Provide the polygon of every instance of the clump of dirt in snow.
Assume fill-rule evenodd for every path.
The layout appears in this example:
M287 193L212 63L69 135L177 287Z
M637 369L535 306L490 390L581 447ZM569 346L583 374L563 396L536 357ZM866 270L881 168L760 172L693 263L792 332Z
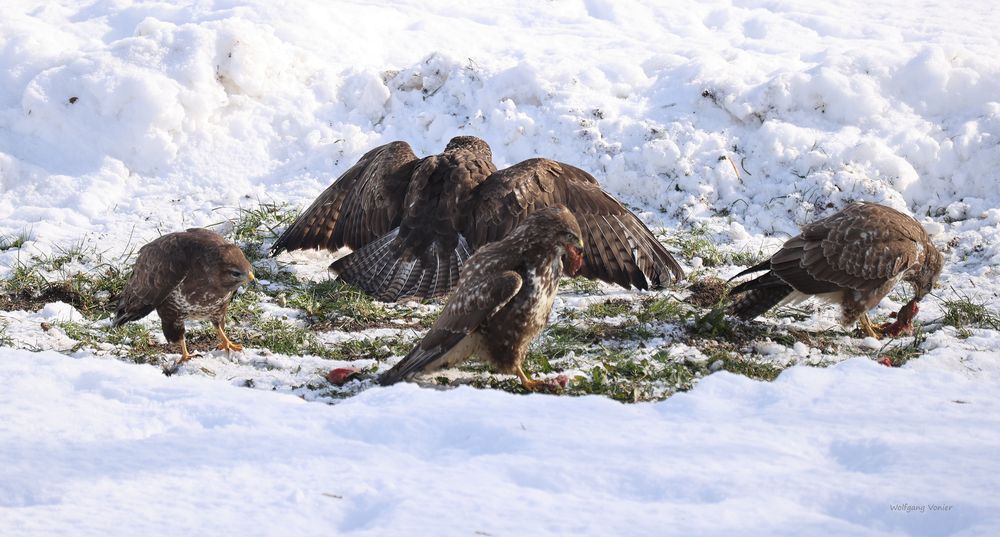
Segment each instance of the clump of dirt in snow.
M691 294L685 301L700 307L711 307L719 303L726 289L726 282L720 278L714 277L706 277L691 284L688 288Z

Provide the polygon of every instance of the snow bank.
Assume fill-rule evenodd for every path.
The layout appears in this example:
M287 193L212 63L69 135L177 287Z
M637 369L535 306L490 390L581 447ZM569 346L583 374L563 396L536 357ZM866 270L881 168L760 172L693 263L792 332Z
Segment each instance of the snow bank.
M988 4L966 6L941 19L936 11L855 2L835 8L790 0L733 5L678 1L655 6L640 2L482 3L459 7L413 0L389 7L352 3L295 3L284 9L252 0L234 6L209 4L180 7L134 1L75 6L46 5L4 17L0 52L0 150L0 233L30 229L37 240L59 242L83 231L125 240L137 217L158 221L137 226L143 240L160 230L215 222L255 199L305 203L370 147L395 139L408 140L420 153L437 152L453 134L475 134L488 139L501 166L541 154L591 169L613 192L646 210L651 223L674 228L725 210L753 232L793 232L797 225L854 199L876 200L919 214L936 214L965 199L972 219L999 203L994 172L1000 163L996 134L1000 122L998 46L980 19L993 12ZM172 210L158 210L166 199Z
M889 369L865 360L852 360L827 369L794 367L769 384L721 372L708 377L690 392L657 404L622 405L599 397L517 396L493 390L429 390L410 385L370 390L339 405L328 406L192 377L167 378L151 367L4 349L0 353L0 514L0 533L7 535L213 535L217 534L500 535L988 535L1000 529L1000 485L996 480L1000 430L996 379L971 378L961 373ZM925 512L892 509L904 505L925 507ZM999 356L982 357L995 365Z

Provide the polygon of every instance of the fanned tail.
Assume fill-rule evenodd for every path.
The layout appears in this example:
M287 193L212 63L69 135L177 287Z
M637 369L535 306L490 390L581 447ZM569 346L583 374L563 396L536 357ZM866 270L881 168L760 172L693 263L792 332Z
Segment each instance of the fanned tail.
M337 272L342 280L361 289L372 297L384 302L393 302L412 297L431 298L445 295L458 284L461 267L473 252L464 238L460 236L456 247L451 249L434 240L424 252L417 253L407 252L396 228L391 232L333 263L330 268Z

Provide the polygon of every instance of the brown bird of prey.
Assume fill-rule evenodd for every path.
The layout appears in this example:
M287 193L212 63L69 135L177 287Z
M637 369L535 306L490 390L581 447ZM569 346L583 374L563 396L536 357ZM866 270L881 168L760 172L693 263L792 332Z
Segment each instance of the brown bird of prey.
M334 252L345 246L356 251L367 245L374 256L363 256L351 259L342 278L384 301L393 301L411 296L429 297L444 295L457 284L460 267L474 250L458 233L463 210L459 205L474 187L496 171L489 146L481 139L469 136L452 138L442 154L418 159L406 142L396 141L371 150L321 194L279 238L271 248L272 257L285 250L324 249ZM330 267L342 273L347 260L341 259Z
M199 228L193 228L182 232L175 232L159 237L142 247L118 304L112 326L117 327L127 322L143 318L155 309L160 317L163 334L168 341L180 343L181 357L167 372L174 372L179 365L191 358L185 339L185 320L209 320L215 328L220 341L216 349L241 351L243 347L229 340L224 331L227 307L238 287L254 279L250 264L238 246L228 242L215 232Z
M943 259L924 229L916 220L891 208L877 204L857 202L850 205L838 213L805 226L800 234L784 243L783 247L768 260L738 274L734 278L757 272L768 271L763 275L736 286L729 294L736 298L729 308L732 314L745 320L754 318L775 306L815 296L824 301L841 304L841 322L847 327L859 320L866 335L878 338L882 336L882 328L873 325L867 314L900 281L909 282L914 288L915 296L902 311L909 317L905 322L910 323L916 311L916 302L931 291L942 269ZM892 332L905 328L892 325Z
M394 142L371 151L341 177L288 228L271 249L274 256L284 250L323 248L334 251L345 245L356 251L330 265L341 278L382 301L395 301L410 297L428 298L443 295L454 287L464 264L473 251L502 238L534 211L560 204L573 212L586 238L581 275L630 288L658 288L683 276L682 268L642 222L601 187L593 176L575 167L547 159L531 159L496 172L488 145L481 139L466 136L452 139L443 155L417 160L405 142Z
M557 206L536 211L504 238L481 248L469 258L459 282L440 316L420 343L394 367L379 378L380 385L388 385L409 379L418 374L456 365L474 355L493 364L498 371L517 374L523 385L531 390L546 386L545 382L530 379L520 368L528 347L546 324L553 305L559 279L564 271L575 272L584 263L579 249L583 246L580 229L574 217L565 207ZM569 266L563 267L564 256Z

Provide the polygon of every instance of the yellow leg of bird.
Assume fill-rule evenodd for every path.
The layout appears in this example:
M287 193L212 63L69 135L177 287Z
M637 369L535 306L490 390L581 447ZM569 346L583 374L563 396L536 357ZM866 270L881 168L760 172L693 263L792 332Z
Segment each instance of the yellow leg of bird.
M524 388L530 391L537 391L546 386L545 382L543 381L532 379L526 375L519 364L518 364L515 371Z
M191 359L192 355L189 352L186 345L186 339L182 336L180 340L181 353L181 357L175 365L178 365Z
M222 328L218 326L215 326L220 342L216 348L217 350L236 351L242 351L243 349L242 345L230 341Z
M189 360L194 356L188 350L186 344L186 339L182 336L179 343L180 343L181 357L171 365L162 367L165 375L170 376L177 372L181 364Z
M860 322L863 332L868 336L873 337L877 339L882 339L883 335L882 331L876 326L873 324L868 315L866 312L861 315Z

